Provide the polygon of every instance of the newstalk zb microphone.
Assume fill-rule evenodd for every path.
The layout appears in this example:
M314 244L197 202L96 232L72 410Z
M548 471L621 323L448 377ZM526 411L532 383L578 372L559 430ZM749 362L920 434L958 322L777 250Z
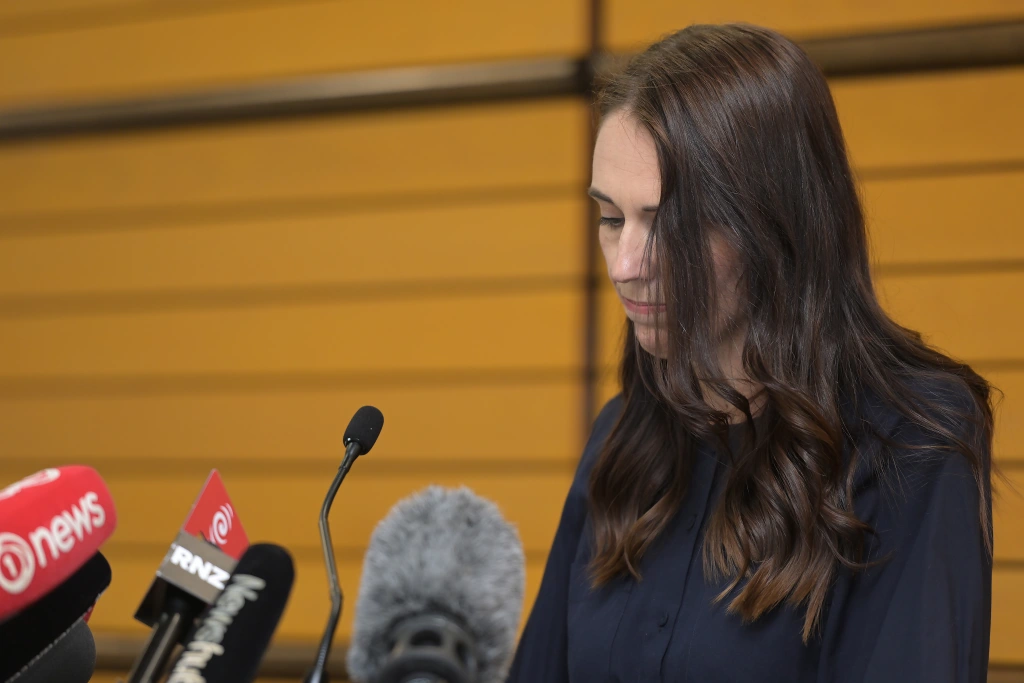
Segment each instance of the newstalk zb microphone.
M319 522L320 537L327 571L331 603L331 609L314 665L306 677L304 683L328 683L329 679L326 668L328 658L342 608L343 597L339 583L328 521L328 516L336 494L341 484L356 458L369 452L375 443L383 426L384 419L380 410L372 406L363 406L358 410L350 421L343 440L346 450L342 463L329 489L322 507Z
M358 683L499 683L504 681L511 661L522 607L525 579L524 553L517 532L504 519L495 505L464 488L450 490L434 486L398 503L374 530L365 558L347 664L350 677Z
M53 590L85 564L111 535L117 523L116 511L108 488L95 470L84 466L69 466L43 470L0 491L0 623Z
M260 663L284 610L294 579L294 566L290 555L284 548L270 544L257 544L249 547L238 563L230 580L216 601L200 618L198 627L173 665L166 683L250 683L256 678Z

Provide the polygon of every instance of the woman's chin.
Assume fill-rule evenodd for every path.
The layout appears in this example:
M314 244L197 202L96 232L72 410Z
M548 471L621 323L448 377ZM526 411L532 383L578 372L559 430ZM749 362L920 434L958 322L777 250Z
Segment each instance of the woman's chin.
M644 351L656 357L663 358L667 356L665 349L666 347L663 329L660 334L656 326L652 324L644 324L634 323L634 333L638 343Z

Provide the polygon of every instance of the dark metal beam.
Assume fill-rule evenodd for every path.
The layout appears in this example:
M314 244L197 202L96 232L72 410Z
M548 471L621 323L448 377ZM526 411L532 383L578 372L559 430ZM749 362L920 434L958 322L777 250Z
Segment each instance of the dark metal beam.
M592 74L603 73L627 56L591 53L587 57L402 68L298 78L252 86L232 87L142 99L0 110L0 143L59 135L121 131L147 127L174 126L263 118L439 105L479 101L589 94ZM806 39L801 44L830 77L837 77L1024 64L1024 21Z
M830 77L854 76L1000 66L1024 63L1024 21L936 28L921 30L824 38L801 41L801 45Z
M532 98L583 92L587 81L585 64L579 59L542 60L400 68L298 78L252 86L241 86L143 99L64 106L37 107L0 111L0 143L25 139L59 135L121 131L142 128L187 125L278 117L452 104L474 101L505 100L527 97Z

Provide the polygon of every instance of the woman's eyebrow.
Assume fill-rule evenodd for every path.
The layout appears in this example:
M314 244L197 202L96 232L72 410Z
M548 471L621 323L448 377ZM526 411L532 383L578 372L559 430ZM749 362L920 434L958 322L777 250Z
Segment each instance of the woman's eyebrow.
M615 205L615 202L607 195L601 191L594 187L590 187L587 191L588 195L596 199Z
M604 201L617 207L616 203L606 194L594 187L590 187L587 191L587 194L592 197L599 200ZM642 207L642 211L647 212L655 212L659 209L657 205L650 206L646 206Z

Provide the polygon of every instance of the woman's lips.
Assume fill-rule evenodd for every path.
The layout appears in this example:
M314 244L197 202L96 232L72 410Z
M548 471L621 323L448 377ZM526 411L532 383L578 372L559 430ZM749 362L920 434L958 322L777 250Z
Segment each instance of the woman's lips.
M628 312L635 315L642 316L654 315L665 312L666 308L665 303L655 303L636 301L621 295L619 296Z

